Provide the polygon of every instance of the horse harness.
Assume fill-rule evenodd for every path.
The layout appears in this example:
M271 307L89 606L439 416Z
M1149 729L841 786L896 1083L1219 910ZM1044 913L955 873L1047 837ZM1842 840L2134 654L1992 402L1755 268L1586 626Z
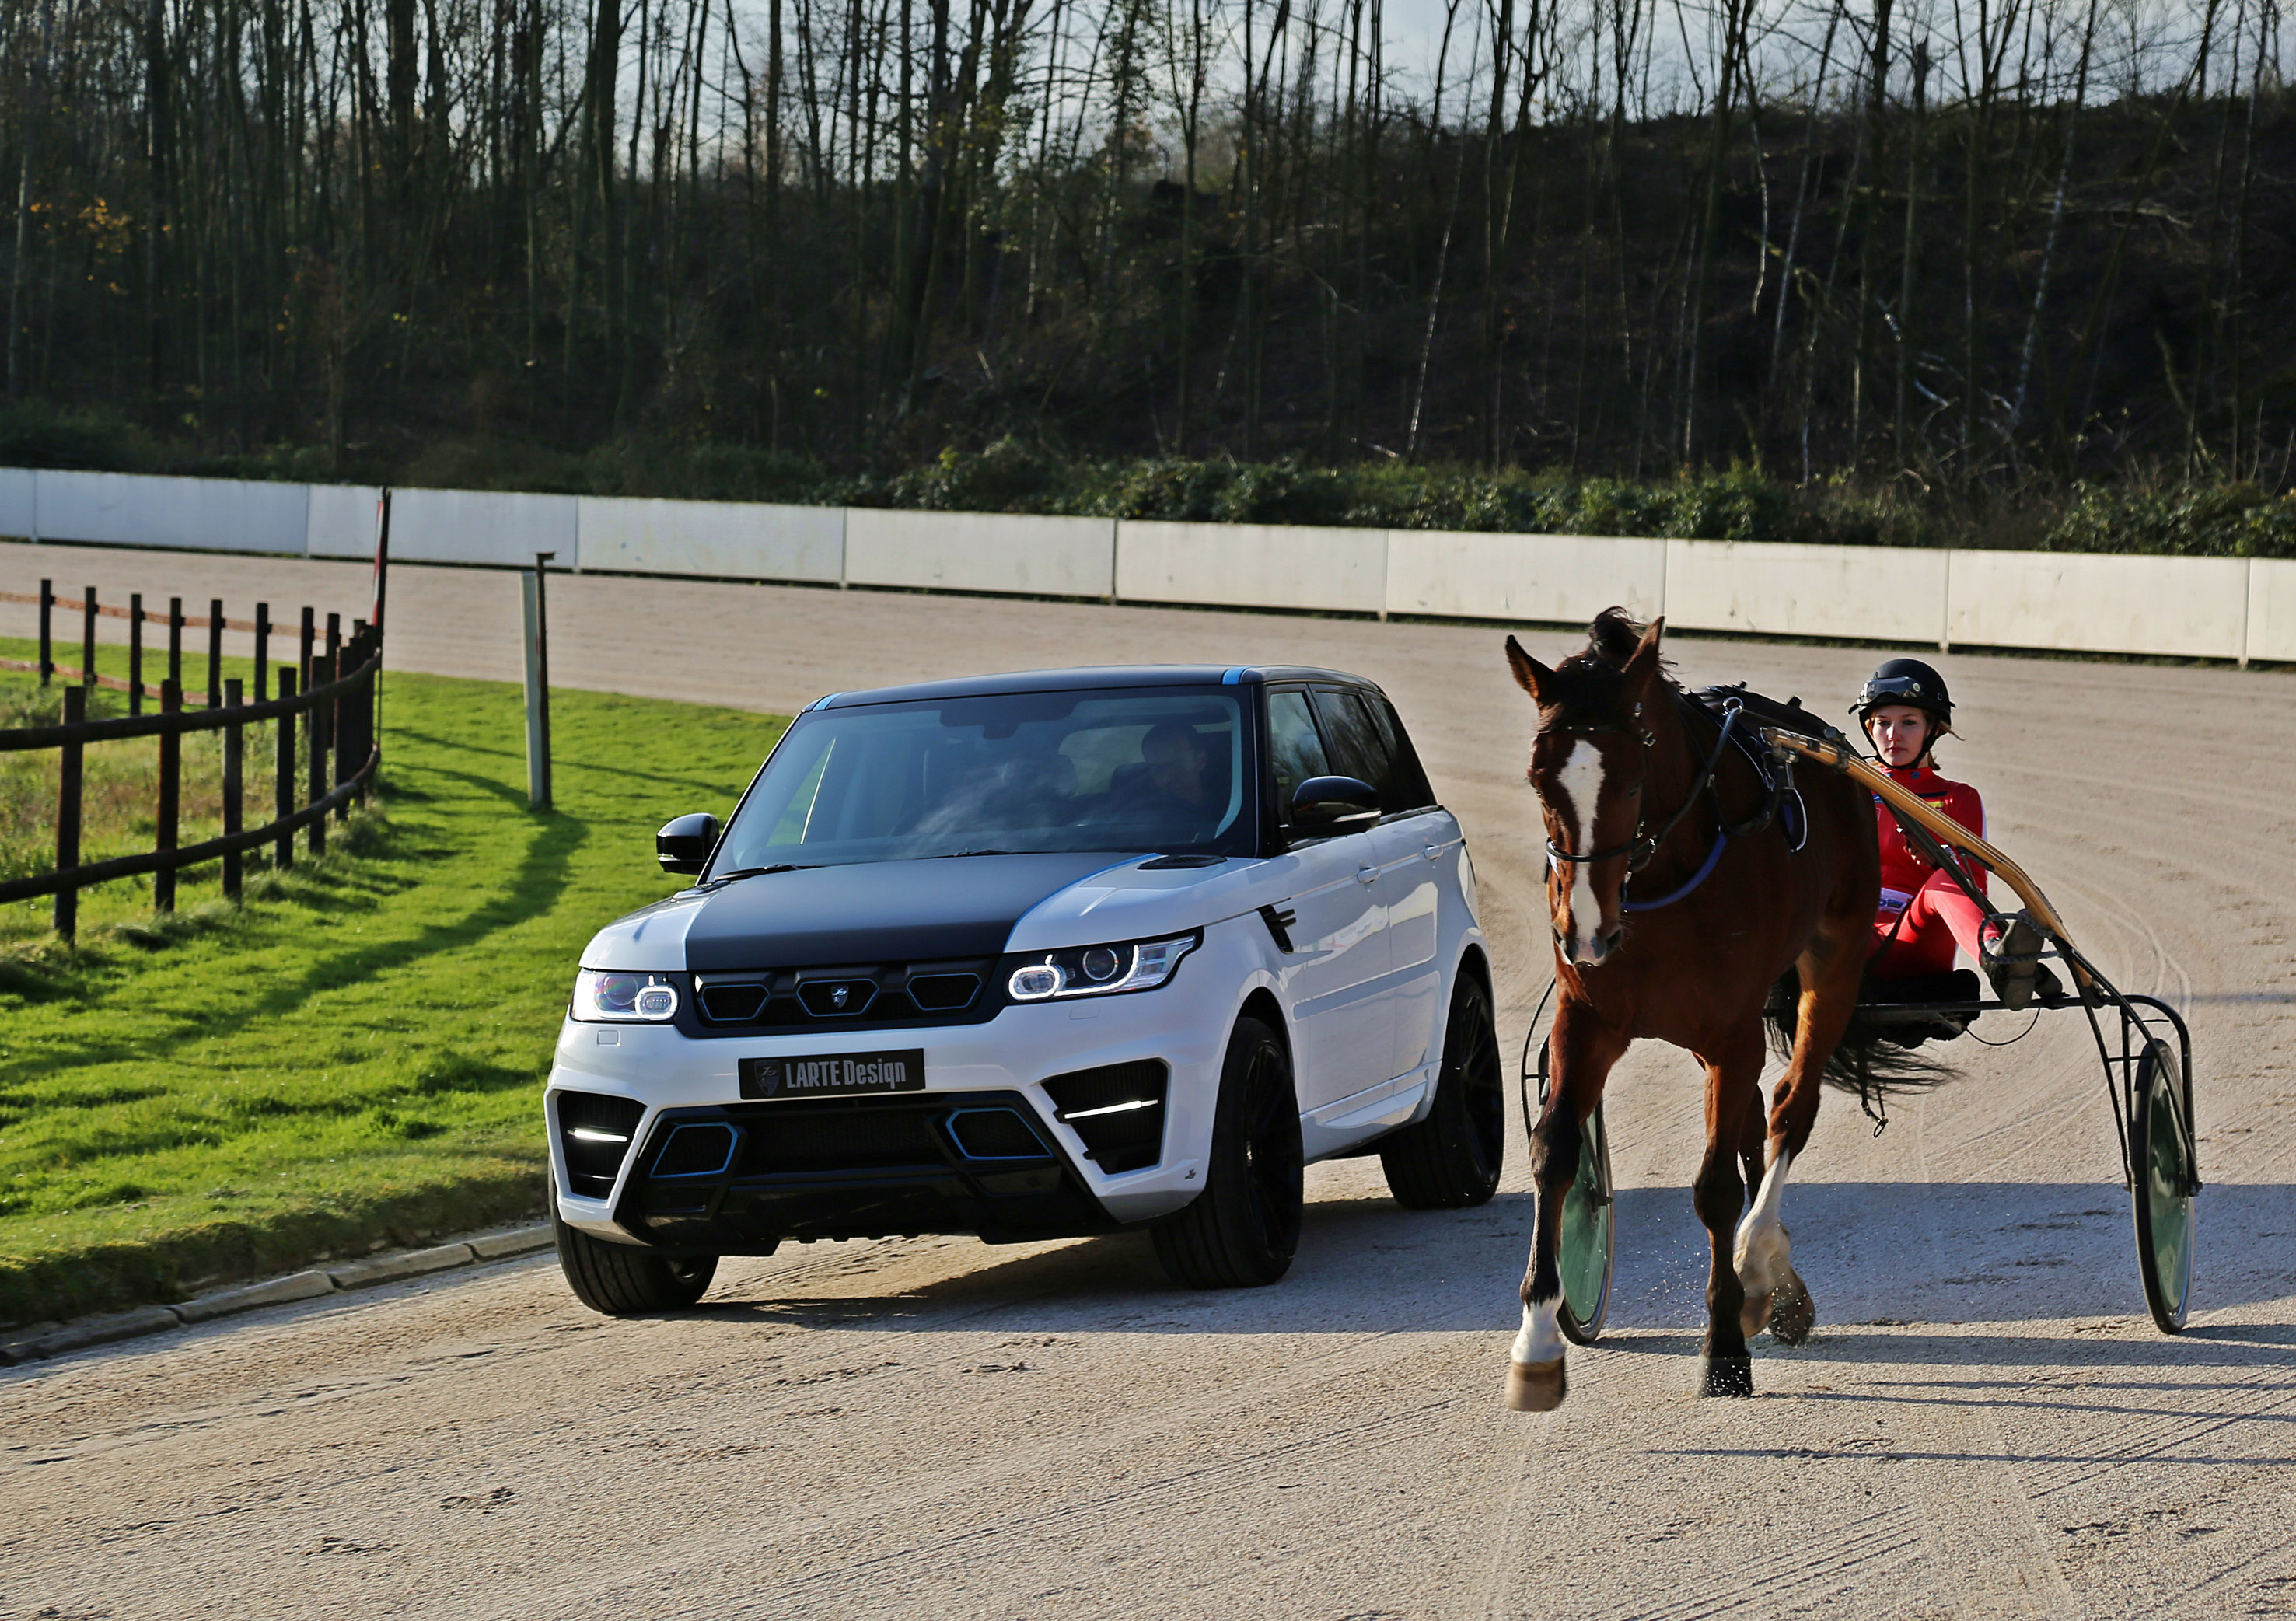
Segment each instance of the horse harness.
M1628 856L1629 878L1644 870L1702 798L1711 806L1717 831L1704 860L1688 880L1666 896L1648 900L1621 900L1622 912L1652 912L1677 903L1696 890L1716 869L1729 839L1753 837L1778 821L1790 854L1799 853L1808 839L1808 813L1792 777L1792 757L1775 745L1765 747L1738 731L1747 694L1741 689L1713 689L1696 699L1676 693L1685 709L1711 716L1717 706L1723 713L1715 743L1680 806L1653 831L1649 830L1647 810L1639 810L1636 832L1628 841L1583 854L1565 850L1550 837L1546 847L1551 861L1575 865ZM1722 805L1716 778L1726 752L1734 745L1754 769L1764 788L1764 802L1751 816L1731 822ZM1547 735L1582 736L1619 733L1636 737L1643 751L1643 773L1627 791L1639 802L1647 774L1648 754L1656 741L1636 705L1631 722L1591 722L1554 728Z

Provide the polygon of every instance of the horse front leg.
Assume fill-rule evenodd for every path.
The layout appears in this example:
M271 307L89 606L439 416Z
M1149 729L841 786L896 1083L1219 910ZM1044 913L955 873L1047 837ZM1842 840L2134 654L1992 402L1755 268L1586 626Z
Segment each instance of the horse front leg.
M1565 1396L1564 1345L1557 1319L1562 1293L1559 1266L1560 1232L1565 1196L1578 1175L1584 1124L1599 1101L1607 1074L1628 1044L1627 1037L1601 1025L1587 1006L1565 997L1550 1037L1550 1086L1540 1117L1531 1134L1530 1166L1534 1197L1534 1235L1528 1269L1520 1290L1523 1322L1512 1348L1505 1404L1513 1411L1545 1412L1558 1408Z
M1756 1104L1766 1046L1759 1014L1701 1056L1708 1065L1706 1102L1707 1147L1693 1188L1694 1208L1710 1234L1709 1329L1702 1347L1702 1394L1708 1396L1751 1396L1753 1388L1745 1317L1748 1300L1733 1253L1733 1240L1746 1191L1740 1164L1749 1120Z

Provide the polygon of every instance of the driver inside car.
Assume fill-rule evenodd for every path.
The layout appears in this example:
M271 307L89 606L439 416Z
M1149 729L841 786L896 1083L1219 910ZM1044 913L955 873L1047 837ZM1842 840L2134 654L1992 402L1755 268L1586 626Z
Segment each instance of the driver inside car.
M2005 1005L2017 1010L2059 988L2054 975L2034 959L2041 942L2032 925L2021 916L1998 914L1972 896L1953 873L1938 866L1908 839L1894 812L1876 796L1875 802L1882 860L1882 892L1869 972L1876 980L1939 975L1951 971L1956 946L1979 962ZM1939 738L1951 735L1952 701L1941 675L1921 659L1894 659L1882 663L1869 678L1852 709L1885 772L1896 782L1982 839L1985 835L1985 811L1976 788L1944 778L1937 770L1932 751ZM1978 896L1988 894L1988 874L1973 860L1956 863Z

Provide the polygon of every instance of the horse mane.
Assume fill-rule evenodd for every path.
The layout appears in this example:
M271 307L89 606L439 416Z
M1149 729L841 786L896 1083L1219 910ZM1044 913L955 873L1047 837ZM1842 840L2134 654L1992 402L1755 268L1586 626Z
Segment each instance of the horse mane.
M1553 672L1557 678L1554 710L1561 716L1603 716L1615 706L1618 680L1648 626L1622 607L1613 605L1600 611L1589 624L1587 648L1562 660ZM1684 691L1672 672L1672 663L1660 655L1656 680L1678 697Z

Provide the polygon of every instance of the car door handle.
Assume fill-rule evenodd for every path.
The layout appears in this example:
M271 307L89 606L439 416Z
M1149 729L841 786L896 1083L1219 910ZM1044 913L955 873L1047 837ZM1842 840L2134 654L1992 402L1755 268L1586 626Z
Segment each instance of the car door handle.
M1431 862L1439 861L1442 852L1437 845L1430 844L1423 847L1423 854L1425 859Z
M1376 867L1365 865L1359 868L1356 875L1357 881L1367 886L1377 883L1380 872Z

